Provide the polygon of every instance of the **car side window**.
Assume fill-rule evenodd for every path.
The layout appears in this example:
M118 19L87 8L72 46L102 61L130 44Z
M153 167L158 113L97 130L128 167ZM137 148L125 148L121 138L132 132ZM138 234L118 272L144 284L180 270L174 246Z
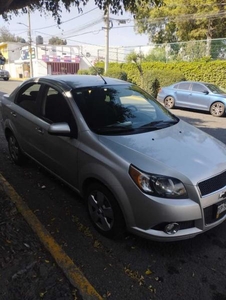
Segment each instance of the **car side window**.
M197 83L193 83L192 90L192 91L203 92L207 89L206 88L200 84Z
M38 94L41 87L41 84L35 83L34 83L24 86L20 92L17 98L15 103L26 110L33 114L37 115L37 108Z
M71 110L66 100L62 94L62 93L55 89L51 87L48 87L45 100L43 103L42 111L41 116L49 123L60 123L64 122L68 124L70 128L73 133L77 133L77 128L75 120Z
M177 88L183 90L189 90L190 84L191 83L183 82L185 83L180 83Z

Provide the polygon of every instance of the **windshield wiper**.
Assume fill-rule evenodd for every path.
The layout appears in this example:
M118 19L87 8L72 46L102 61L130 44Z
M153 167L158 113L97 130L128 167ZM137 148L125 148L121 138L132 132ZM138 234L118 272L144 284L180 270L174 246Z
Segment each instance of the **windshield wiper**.
M143 128L149 128L158 129L163 128L174 125L175 124L179 122L179 119L175 120L162 121L164 120L157 121L154 121L149 123L142 126L140 127Z
M105 126L108 128L125 128L130 127L132 126L132 122L131 121L127 121L122 123L119 122Z
M121 133L132 132L136 130L132 128L120 127L104 127L100 128L93 128L94 131L98 133Z

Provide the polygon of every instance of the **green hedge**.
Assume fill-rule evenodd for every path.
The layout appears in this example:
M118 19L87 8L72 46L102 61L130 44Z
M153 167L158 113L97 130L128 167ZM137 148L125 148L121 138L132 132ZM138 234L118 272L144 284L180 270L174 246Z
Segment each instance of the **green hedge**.
M142 88L151 94L155 97L157 97L157 95L158 91L161 86L167 86L175 82L180 82L178 81L186 80L184 74L179 71L173 70L165 70L153 69L149 71L145 71L143 77L143 82L141 85Z
M159 74L160 78L157 78L162 86L170 84L176 82L181 75L182 74L185 80L192 80L213 83L223 88L226 88L226 61L202 61L198 62L170 62L166 63L162 62L146 62L141 64L142 69L144 74L153 70L165 71L165 75L160 72ZM135 64L124 64L122 68L127 74L129 80L138 84L141 84L141 76L136 67Z
M120 68L118 68L112 67L114 68L109 68L107 72L106 71L105 76L116 78L127 81L127 74L124 70L123 72Z
M219 60L213 61L208 61L202 60L197 62L145 62L141 64L142 74L134 63L109 63L109 67L106 76L113 77L123 79L137 84L146 90L154 94L153 83L155 87L157 79L160 86L165 86L183 80L192 80L213 83L226 90L226 61ZM102 62L95 65L100 73L103 74L104 72L104 63ZM89 74L94 73L94 69L90 67Z

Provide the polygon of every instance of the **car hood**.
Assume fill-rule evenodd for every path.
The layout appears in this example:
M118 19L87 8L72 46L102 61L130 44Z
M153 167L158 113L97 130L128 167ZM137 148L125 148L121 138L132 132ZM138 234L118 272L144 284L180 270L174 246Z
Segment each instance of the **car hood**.
M226 146L222 143L211 136L181 120L177 124L166 128L146 133L120 136L100 136L100 140L108 149L117 154L129 163L146 172L177 177L187 183L196 185L200 181L204 180L226 170Z
M10 73L8 71L0 69L0 73L6 74Z

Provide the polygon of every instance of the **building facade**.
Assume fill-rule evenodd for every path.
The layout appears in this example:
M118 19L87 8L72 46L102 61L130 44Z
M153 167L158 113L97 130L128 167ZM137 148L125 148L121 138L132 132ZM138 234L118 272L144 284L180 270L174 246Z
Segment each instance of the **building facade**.
M0 51L6 59L6 63L4 64L3 68L9 71L12 78L30 78L33 72L33 76L40 76L62 74L76 74L80 70L90 69L96 62L105 60L105 47L86 44L84 45L55 45L43 44L42 39L38 39L35 44L30 45L22 43L0 43ZM125 53L122 48L113 47L109 49L109 62L125 62ZM32 71L31 68L31 63L32 65Z

